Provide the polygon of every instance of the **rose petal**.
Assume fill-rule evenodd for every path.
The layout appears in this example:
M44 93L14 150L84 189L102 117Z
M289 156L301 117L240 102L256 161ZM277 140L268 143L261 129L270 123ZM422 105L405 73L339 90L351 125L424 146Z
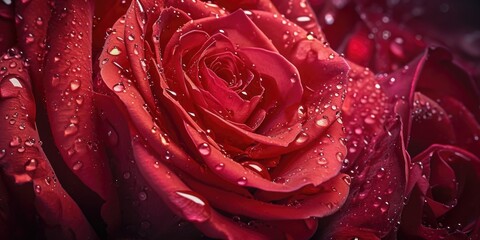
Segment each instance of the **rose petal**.
M317 20L314 12L307 0L301 0L294 3L286 1L278 0L271 0L280 13L282 14L291 21L302 27L305 31L313 33L318 39L323 39L323 33ZM267 11L272 13L272 11Z
M409 182L410 187L407 189L412 189L409 200L402 214L402 219L409 219L409 221L402 221L401 230L401 236L442 237L454 236L456 235L464 237L473 230L476 222L478 222L478 216L480 209L476 203L480 198L478 192L468 189L473 189L480 181L478 174L480 171L480 161L477 157L462 149L447 145L433 145L415 157L411 162L414 163L412 172ZM445 200L438 195L430 195L440 180L444 184L450 185L450 189L455 192L452 199L451 197L452 205L444 206L442 210L436 202ZM454 172L454 174L445 174L445 169Z
M44 89L42 81L43 75L43 63L46 51L45 48L45 41L51 13L51 6L47 0L41 0L37 1L30 1L26 2L20 1L16 1L16 13L22 16L22 21L17 22L17 34L19 39L18 43L24 52L28 60L29 66L34 92L37 99L42 99L44 95ZM79 39L84 35L78 35Z
M13 47L16 42L15 35L14 9L14 5L10 2L10 4L8 4L4 2L3 2L1 3L0 4L0 29L3 29L0 33L0 53L4 53L9 48Z
M273 13L277 13L278 15L278 11L275 7L271 2L270 0L245 0L235 1L223 0L219 0L217 1L216 1L219 5L227 9L228 11L233 12L240 9L249 10L260 10Z
M170 178L165 178L164 173L169 170L161 162L155 168L152 164L156 162L154 156L146 150L142 144L132 140L133 151L137 161L137 165L140 171L152 187L168 206L176 213L192 222L206 234L211 237L222 238L230 238L243 236L252 239L263 239L267 238L253 231L235 224L217 213L202 197L196 193L191 191L189 187L184 184L176 175L172 174Z
M446 97L441 100L440 103L445 110L447 114L450 118L456 136L454 145L461 147L477 155L480 155L480 125L476 119L474 114L461 103L461 102L454 98Z
M265 220L285 220L306 219L312 217L325 217L337 211L346 199L349 185L349 175L339 174L322 185L317 193L298 200L296 204L285 205L268 203L266 202L244 197L236 194L193 182L188 182L189 185L204 196L210 203L214 207L233 214L245 216L256 219Z
M113 0L102 0L100 1L95 1L95 10L93 22L93 29L92 36L93 40L92 43L93 55L95 56L100 53L104 44L105 35L118 19L122 17L126 13L129 6L132 0L125 0L121 1Z
M172 213L168 206L158 204L161 199L147 182L134 164L135 159L131 153L131 140L129 123L125 121L124 117L119 108L113 108L112 105L116 101L110 97L97 94L95 100L98 108L105 113L101 115L104 123L102 129L106 136L105 140L108 144L108 148L113 152L114 156L111 160L114 179L118 179L117 186L121 193L120 202L122 210L122 233L131 237L164 238L192 238L198 234L194 227L182 221L180 217ZM168 171L163 174L168 177L172 172ZM170 221L163 221L168 218Z
M34 204L42 220L50 227L46 229L46 234L60 234L65 238L97 239L97 236L80 209L57 180L53 170L40 145L40 141L35 122L35 107L30 80L22 61L14 56L4 55L0 61L0 67L4 67L9 70L0 82L1 112L5 113L8 118L0 126L2 134L0 138L0 163L3 173L10 177L8 188L12 189L20 188L20 184L33 183L33 188L29 189L27 193L35 194Z
M436 100L447 96L456 99L461 102L474 114L477 119L480 119L480 111L478 111L478 107L480 104L480 91L469 74L457 65L452 62L452 56L449 52L442 48L432 48L429 52L428 60L422 70L416 90L421 92L432 99Z
M401 134L401 121L397 119L386 129L386 133L377 136L381 141L374 139L365 152L358 156L362 164L357 164L355 169L350 172L357 177L352 179L352 192L342 209L330 218L326 220L327 228L324 234L324 238L341 234L354 234L348 237L356 237L357 229L364 229L364 231L373 233L379 238L383 238L392 232L396 221L398 221L398 213L403 207L403 200L405 188L407 183L408 171L406 170L409 159L404 148L404 141Z
M87 25L91 27L91 17L93 13L93 7L92 2L60 1L55 6L49 26L47 42L51 47L46 57L45 68L45 74L43 80L44 87L49 90L45 94L48 116L52 126L59 126L52 130L55 142L66 164L81 181L100 196L106 202L102 208L102 216L109 225L109 230L113 231L118 220L116 193L112 183L112 178L106 160L106 156L96 136L95 120L91 117L94 110L92 99L91 58L91 47L90 39L91 31ZM84 35L80 40L77 35ZM75 30L75 35L69 34Z
M165 3L166 7L173 7L178 9L182 9L182 11L187 12L192 19L199 19L211 17L219 17L227 15L225 11L217 5L212 3L209 3L201 1L182 1L170 0L166 0Z
M454 129L450 120L444 109L437 103L419 92L416 92L415 95L412 113L413 115L411 135L411 139L409 145L409 153L415 156L417 154L430 146L430 145L435 143L440 144L450 144L454 142L456 138Z

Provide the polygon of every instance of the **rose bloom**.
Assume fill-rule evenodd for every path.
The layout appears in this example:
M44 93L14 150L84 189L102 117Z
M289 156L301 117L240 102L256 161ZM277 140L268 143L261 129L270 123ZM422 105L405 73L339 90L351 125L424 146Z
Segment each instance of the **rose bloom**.
M154 1L3 0L0 4L0 107L3 118L0 122L0 234L2 239L480 239L480 124L479 63L480 51L479 3L465 1L291 0L224 1L176 0Z

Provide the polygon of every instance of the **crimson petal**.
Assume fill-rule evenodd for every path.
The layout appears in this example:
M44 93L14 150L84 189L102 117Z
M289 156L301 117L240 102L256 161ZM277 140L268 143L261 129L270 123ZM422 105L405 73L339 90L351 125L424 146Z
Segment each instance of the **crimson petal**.
M93 1L57 1L49 25L47 42L51 47L46 57L43 85L48 90L45 95L48 115L51 125L57 127L51 129L57 147L67 165L80 180L100 196L105 202L102 208L102 216L109 226L109 231L113 231L118 221L118 202L103 146L100 145L96 131L95 119L91 115L95 111L92 100L91 53L91 29L93 10ZM83 38L77 38L80 34Z
M21 184L33 183L33 187L28 191L35 194L35 199L34 203L38 213L42 219L47 225L46 234L54 234L55 238L74 239L96 239L97 236L80 209L57 180L53 170L41 147L39 136L35 123L35 103L33 96L31 83L23 62L19 60L20 56L4 55L0 61L0 67L8 68L8 72L4 75L0 83L0 96L1 100L0 109L8 118L0 126L0 131L3 133L0 138L0 163L3 173L10 177L8 188L13 189L20 188Z

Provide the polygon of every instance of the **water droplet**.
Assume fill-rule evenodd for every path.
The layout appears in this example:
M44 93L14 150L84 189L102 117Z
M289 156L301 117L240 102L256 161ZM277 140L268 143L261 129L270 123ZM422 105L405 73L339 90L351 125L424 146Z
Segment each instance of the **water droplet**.
M164 90L170 95L175 98L177 97L177 93L176 92L172 90L167 88L167 89Z
M38 17L36 20L36 24L39 26L43 25L43 21L42 17Z
M21 143L21 139L17 136L13 136L12 139L9 144L11 147L15 147L20 145Z
M220 171L224 169L225 165L224 163L220 163L215 166L215 170Z
M331 25L333 24L335 20L333 15L330 13L326 13L324 17L325 22L327 25Z
M35 41L35 40L32 34L28 34L25 38L25 43L28 44L29 44Z
M135 38L133 34L130 34L127 38L128 40L133 41Z
M40 185L35 185L34 190L37 194L41 193L41 189L42 190Z
M10 125L14 125L16 122L16 120L14 119L10 119L9 122Z
M281 184L285 184L287 181L285 178L281 177L277 177L273 179L273 182L276 183Z
M246 185L248 181L246 177L241 177L241 178L237 180L237 184L241 186L242 186Z
M197 146L198 150L201 155L206 156L210 155L211 151L210 147L208 143L203 143Z
M290 79L291 83L296 83L298 78L298 75L295 73Z
M321 157L317 159L317 164L324 166L325 165L329 162L328 161L326 158L322 157Z
M350 185L351 183L351 177L347 175L345 176L343 176L342 179L347 185Z
M78 95L75 100L78 105L82 105L84 100L83 96L79 95Z
M127 171L123 173L123 178L127 180L128 179L131 177L131 173Z
M0 152L0 158L1 160L4 156L5 158L6 152L6 150L5 149L1 149Z
M118 136L116 132L113 129L107 132L108 142L111 146L116 146L118 143Z
M380 206L380 210L383 214L384 213L388 210L388 206L382 206L381 208Z
M354 130L355 134L361 135L363 131L362 130L361 128L357 128Z
M332 60L332 58L333 60L335 56L332 52L328 57L328 59Z
M169 152L171 151L166 150L168 151L166 151L164 156L165 160L170 160L172 156L173 155Z
M147 193L143 191L141 191L140 193L139 191L138 198L139 200L144 201L147 199Z
M64 132L64 136L68 136L74 134L78 131L78 127L74 124L73 123L69 124L65 129Z
M116 92L121 92L125 91L125 87L123 83L119 82L121 83L118 83L113 86L113 90Z
M59 74L55 74L52 76L51 83L53 87L54 87L58 85L59 83Z
M199 197L196 193L189 191L177 191L176 194L195 203L196 204L203 206L207 205L206 204L205 201L202 200L200 196Z
M81 85L81 84L80 80L76 79L70 82L70 89L73 91L75 91L79 89Z
M375 120L374 119L370 117L366 117L364 120L365 123L367 124L371 124L375 123Z
M306 22L312 21L311 20L311 18L307 16L299 16L301 17L297 17L296 20L298 22L303 22L301 23Z
M27 161L25 165L25 170L28 171L32 171L36 170L36 169L38 165L38 163L36 159L31 159Z
M307 133L303 132L301 132L298 136L296 140L297 145L298 144L302 144L305 143L308 139L309 137Z
M74 124L78 124L79 122L78 117L75 115L70 118L70 123Z
M115 45L109 52L110 55L115 56L119 55L121 52Z
M329 122L327 116L323 116L325 117L322 117L316 120L316 122L315 122L317 126L321 127L325 127L328 126Z
M26 150L24 146L20 146L17 150L20 154L21 153L25 152L25 150Z
M9 80L10 82L14 87L23 88L23 87L19 79L15 77L11 77Z
M337 152L336 155L336 157L339 162L343 162L344 158L343 153L341 152Z
M270 179L270 175L267 168L262 164L258 162L254 161L244 161L246 162L242 162L241 165L253 171L257 174L266 179Z
M82 162L78 161L72 166L72 168L75 172L76 171L82 168L83 164Z

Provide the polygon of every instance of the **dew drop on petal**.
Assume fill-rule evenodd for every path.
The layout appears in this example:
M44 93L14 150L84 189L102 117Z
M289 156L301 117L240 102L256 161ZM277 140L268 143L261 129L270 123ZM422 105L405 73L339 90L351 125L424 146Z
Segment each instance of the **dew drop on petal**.
M21 139L17 136L13 136L12 139L9 144L11 147L15 147L20 145L21 143Z
M343 162L344 158L343 153L339 152L338 152L336 153L336 157L339 162Z
M15 77L11 77L9 80L11 84L15 87L21 88L23 87L20 80L19 79Z
M167 88L167 89L164 90L170 95L175 98L177 97L177 93L176 92L172 90Z
M324 17L325 22L327 25L331 25L333 24L335 20L334 16L330 13L326 13Z
M273 182L276 183L281 184L285 184L287 182L285 178L281 177L277 177L273 179Z
M5 149L1 149L0 152L0 158L1 160L4 156L5 158L6 152L6 150Z
M72 166L72 169L75 171L77 171L82 168L83 164L82 162L78 161Z
M34 190L37 194L41 193L42 190L40 185L35 185Z
M81 84L80 80L76 79L70 82L70 89L73 91L75 91L79 89L81 85Z
M351 183L351 177L347 175L345 176L343 176L342 179L347 185L350 185Z
M115 56L119 55L121 52L115 45L109 52L110 55Z
M36 169L38 165L38 163L36 159L31 159L27 161L25 165L25 171L32 171L36 170Z
M241 165L251 170L255 173L259 175L265 179L270 179L270 175L267 168L262 164L258 162L254 161L244 161L246 162L242 162Z
M31 43L35 41L35 39L32 34L28 34L25 38L25 43L27 44Z
M317 164L324 166L325 165L329 162L328 161L326 158L322 157L321 157L317 159Z
M224 169L225 165L224 163L220 163L215 166L215 170L220 171Z
M78 130L78 127L74 124L73 123L69 124L65 129L64 132L64 136L67 136L75 134Z
M300 16L296 18L296 21L299 22L307 22L311 21L311 18L307 16Z
M113 90L116 92L121 92L125 91L125 87L123 83L119 82L121 83L118 83L113 86Z
M54 87L58 85L60 81L60 78L58 74L54 74L54 76L52 76L51 83L52 86Z
M188 191L177 191L176 194L186 199L187 199L192 202L201 206L205 206L206 204L198 195L192 192Z
M307 133L303 132L299 134L296 140L297 145L298 144L301 144L307 141L309 137Z
M148 196L147 197L147 193L143 191L141 191L140 193L139 191L138 198L139 200L144 201L146 200Z
M84 97L80 95L78 95L75 100L78 105L82 105L84 100Z
M237 182L238 185L242 186L246 185L248 181L246 177L242 177L238 179Z
M325 127L328 126L329 122L327 117L325 116L323 117L322 117L316 120L316 122L315 122L317 126L321 127Z
M17 150L20 154L21 153L25 152L25 150L26 150L24 146L20 146Z
M208 143L203 143L197 146L198 150L201 155L206 156L210 155L211 151L210 147Z

